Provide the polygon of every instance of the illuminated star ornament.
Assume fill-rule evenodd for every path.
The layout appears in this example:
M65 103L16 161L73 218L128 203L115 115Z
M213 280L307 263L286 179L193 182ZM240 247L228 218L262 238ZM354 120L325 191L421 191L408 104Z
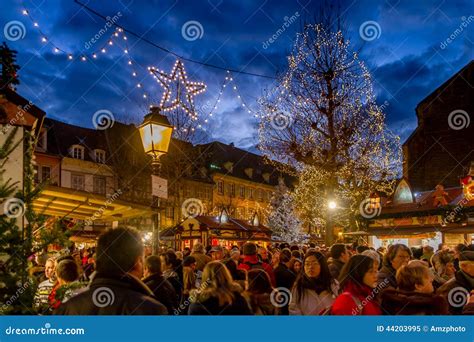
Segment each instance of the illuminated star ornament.
M191 115L194 119L198 119L194 109L194 96L206 91L206 85L201 82L191 82L187 80L186 72L183 63L179 60L177 60L170 73L168 74L161 70L159 70L153 67L149 67L150 73L154 75L154 77L160 84L164 88L164 92L160 102L160 106L163 111L170 111L175 109L182 108L186 113Z

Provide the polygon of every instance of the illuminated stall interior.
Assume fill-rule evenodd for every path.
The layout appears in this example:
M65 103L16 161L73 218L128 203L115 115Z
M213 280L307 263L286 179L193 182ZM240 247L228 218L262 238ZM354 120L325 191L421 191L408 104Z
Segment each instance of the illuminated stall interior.
M439 243L445 243L451 246L461 243L472 243L474 236L474 203L472 199L474 194L474 184L470 175L462 180L462 187L445 188L441 185L437 185L435 189L414 194L407 179L400 180L391 198L379 198L376 203L380 203L379 212L380 214L368 220L367 232L374 247L385 246L396 243L403 243L409 246L415 246L430 245L437 249Z
M265 246L271 242L271 230L267 227L261 224L257 215L250 220L246 220L236 219L229 216L225 209L217 216L203 216L189 217L178 225L164 231L161 236L163 240L168 242L174 249L181 250L186 247L192 248L195 243L200 242L205 246L212 245L219 245L228 248L234 245L241 246L246 242L254 242L261 246Z

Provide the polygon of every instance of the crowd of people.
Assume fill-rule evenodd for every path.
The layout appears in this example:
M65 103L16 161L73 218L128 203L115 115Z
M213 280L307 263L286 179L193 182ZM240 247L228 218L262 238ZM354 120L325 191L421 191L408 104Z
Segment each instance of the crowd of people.
M169 249L157 255L147 255L139 232L131 228L121 227L104 232L100 237L94 249L75 251L67 255L48 259L42 264L39 256L30 273L39 283L33 304L40 314L77 315L330 315L434 315L474 313L474 274L474 245L458 245L451 249L442 243L436 251L431 247L410 248L402 244L395 244L377 249L362 245L337 243L327 248L313 244L297 245L281 243L263 247L251 242L229 248L218 246L204 246L199 242L181 251Z

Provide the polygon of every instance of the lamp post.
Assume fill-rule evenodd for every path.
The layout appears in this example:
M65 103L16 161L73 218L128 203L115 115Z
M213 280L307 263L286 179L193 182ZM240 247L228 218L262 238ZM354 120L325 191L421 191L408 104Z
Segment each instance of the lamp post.
M159 177L161 165L159 158L168 152L170 142L173 129L166 116L162 115L159 107L152 107L150 113L145 116L142 124L138 127L145 153L152 157L152 174ZM152 248L153 254L157 254L160 241L160 214L159 210L160 204L160 198L153 194L152 208L155 212L153 216L153 235Z
M334 242L334 226L333 222L332 211L336 209L337 207L337 203L333 200L329 200L327 204L327 215L326 226L325 243L326 247L330 247Z

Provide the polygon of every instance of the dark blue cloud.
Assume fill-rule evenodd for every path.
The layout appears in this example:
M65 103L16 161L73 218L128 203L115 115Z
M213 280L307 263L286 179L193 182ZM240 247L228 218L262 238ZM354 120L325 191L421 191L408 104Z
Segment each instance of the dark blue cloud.
M444 48L440 47L462 24L473 12L469 0L428 1L391 0L376 2L367 0L351 1L340 0L340 10L345 14L348 34L355 49L359 49L373 76L379 104L388 103L385 107L389 127L405 139L416 125L415 107L422 99L473 58L473 31L470 26L464 29ZM274 76L285 69L287 56L291 49L293 40L302 23L318 17L322 0L298 0L294 1L274 0L178 0L156 0L152 1L122 0L111 2L83 0L91 7L111 17L120 13L118 23L183 56L241 70ZM175 58L130 35L127 41L133 63L132 68L123 53L125 42L120 42L121 46L107 47L109 54L86 62L70 61L63 55L54 54L50 45L41 43L41 36L26 17L22 16L19 1L7 0L2 2L0 13L0 30L11 20L20 20L26 26L26 38L8 44L19 51L19 62L22 66L19 92L45 110L49 116L71 123L92 127L91 117L99 108L113 111L118 119L130 122L140 122L150 104L159 100L162 89L146 72L146 66L154 65L165 70L171 69ZM104 26L104 22L82 9L72 1L52 1L28 0L25 4L46 35L58 45L78 56L91 53L107 43L110 32L104 35L88 49L86 45ZM241 105L231 88L224 91L218 110L206 128L209 137L250 149L256 145L256 120ZM226 72L185 62L190 80L207 82L208 90L196 99L197 106L207 112L215 101ZM252 110L257 108L256 100L273 82L267 79L235 74L234 79L244 100ZM202 38L194 41L184 40L181 30L183 24L191 20L199 21L204 30ZM378 22L381 30L379 38L369 42L362 40L359 34L359 26L369 20ZM287 19L297 14L298 20L285 30L274 43L266 44ZM139 81L151 96L144 100L142 91L135 86ZM140 74L136 79L130 76L134 69Z

